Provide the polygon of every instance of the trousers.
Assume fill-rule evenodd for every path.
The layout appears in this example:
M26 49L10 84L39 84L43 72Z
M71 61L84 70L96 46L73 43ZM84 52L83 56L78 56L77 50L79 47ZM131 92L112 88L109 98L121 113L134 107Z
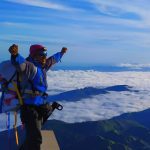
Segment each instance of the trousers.
M22 150L40 150L41 148L40 149L42 142L42 137L41 133L42 121L43 119L40 113L35 107L29 106L23 106L20 111L20 115L21 121L25 124L25 128L26 132L25 140L21 148L19 149Z

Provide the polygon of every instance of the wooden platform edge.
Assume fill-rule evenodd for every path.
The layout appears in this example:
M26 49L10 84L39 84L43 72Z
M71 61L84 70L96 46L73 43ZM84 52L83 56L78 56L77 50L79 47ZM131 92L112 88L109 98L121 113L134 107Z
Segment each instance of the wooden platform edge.
M43 130L41 131L42 135L42 141L41 150L60 150L57 140L53 131L51 130Z

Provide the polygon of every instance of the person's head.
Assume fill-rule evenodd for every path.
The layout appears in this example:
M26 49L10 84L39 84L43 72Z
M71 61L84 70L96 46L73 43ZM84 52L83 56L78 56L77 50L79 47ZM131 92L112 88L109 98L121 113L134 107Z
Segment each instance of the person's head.
M47 51L47 50L44 46L36 44L35 45L31 45L30 48L30 57L31 57L35 60L42 64L43 67L46 63Z

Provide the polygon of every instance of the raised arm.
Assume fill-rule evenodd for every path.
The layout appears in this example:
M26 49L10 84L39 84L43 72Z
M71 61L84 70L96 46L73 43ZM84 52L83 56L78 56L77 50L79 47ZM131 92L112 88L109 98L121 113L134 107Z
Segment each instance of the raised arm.
M11 62L19 73L23 74L27 78L31 80L33 79L36 74L37 70L37 66L36 68L32 63L25 60L24 57L21 56L18 52L18 45L12 44L14 45L10 46L9 51L11 55Z
M67 48L65 47L63 47L61 51L62 52L59 52L49 57L46 61L45 69L48 71L54 64L59 62L60 61L61 61L62 56L67 52Z

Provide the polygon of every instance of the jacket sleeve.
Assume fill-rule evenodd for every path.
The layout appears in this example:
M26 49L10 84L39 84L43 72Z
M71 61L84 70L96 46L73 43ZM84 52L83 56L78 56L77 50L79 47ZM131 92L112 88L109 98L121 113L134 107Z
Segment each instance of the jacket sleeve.
M46 61L45 69L48 71L54 64L59 62L59 60L60 62L63 55L63 53L61 52L59 52L49 57Z
M17 56L11 56L11 62L19 73L20 73L28 79L32 80L35 76L37 72L37 67L35 67L33 63L27 61L19 54L15 55Z

